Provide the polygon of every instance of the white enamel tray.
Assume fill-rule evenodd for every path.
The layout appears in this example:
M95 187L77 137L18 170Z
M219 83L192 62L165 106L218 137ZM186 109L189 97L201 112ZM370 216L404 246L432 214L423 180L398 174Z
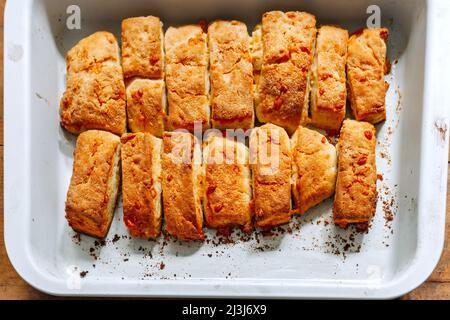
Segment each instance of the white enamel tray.
M340 298L390 298L402 295L421 284L434 269L443 248L447 172L450 75L448 53L450 46L450 3L446 1L359 1L355 0L329 1L230 0L224 1L202 0L189 1L175 0L104 0L23 0L7 2L5 17L4 87L5 141L5 240L10 260L20 275L35 288L56 295L113 296L155 296L296 298L305 297ZM120 36L120 21L125 17L150 14L160 16L165 26L196 22L201 19L232 18L246 22L250 30L260 19L262 13L269 10L306 10L316 15L319 24L338 23L352 31L365 26L368 6L374 2L379 5L384 26L390 27L389 56L392 62L392 71L386 78L390 85L387 95L388 121L378 126L377 164L383 180L378 183L380 195L376 216L367 235L356 234L353 230L338 230L331 222L331 200L323 203L303 217L295 217L290 225L270 236L252 235L246 240L234 235L234 243L224 243L211 231L207 231L209 241L201 244L175 242L171 240L146 241L129 238L123 223L120 204L106 242L96 244L94 239L84 236L77 239L64 218L64 203L71 173L75 138L59 127L59 100L65 87L65 54L78 40L97 30L109 30ZM69 30L66 25L68 5L79 5L81 17L81 29Z

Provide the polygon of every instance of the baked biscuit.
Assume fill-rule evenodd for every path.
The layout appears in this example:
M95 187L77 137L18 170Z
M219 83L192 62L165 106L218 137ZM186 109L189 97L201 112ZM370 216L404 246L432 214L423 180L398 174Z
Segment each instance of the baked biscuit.
M95 237L103 238L107 235L114 213L120 180L120 154L121 146L119 137L109 132L93 130L89 130L80 134L78 137L74 154L73 172L68 191L65 207L66 217L70 226L76 231Z
M212 126L219 129L234 128L248 129L254 126L253 82L253 74L252 59L250 53L250 38L245 24L237 21L216 21L208 26L208 40L210 56L211 105L211 118Z
M167 233L176 238L182 240L200 240L204 239L203 228L203 216L201 200L201 186L202 182L201 167L201 153L200 146L194 136L188 133L178 132L165 132L163 138L162 165L162 182L165 226Z
M252 230L252 198L250 170L248 162L249 158L249 152L247 147L243 143L212 135L204 142L203 152L204 158L203 164L205 177L204 200L205 218L208 226L227 233L234 226L240 226L246 233Z
M166 94L164 82L163 80L140 79L134 78L128 85L126 89L127 103L127 109L128 127L133 132L148 132L160 138L163 134L166 115Z
M310 81L311 66L313 59L313 53L316 35L316 21L314 16L304 12L288 12L272 11L264 14L262 20L262 34L263 54L261 74L258 84L256 99L256 114L260 122L270 122L283 127L291 134L295 131L299 124L304 125L309 121L308 116Z
M181 128L194 132L194 122L200 124L204 130L210 127L209 120L210 116L209 97L208 56L206 36L201 27L197 25L188 25L177 28L170 27L166 32L165 36L166 64L166 81L169 107L168 126L169 130L173 130Z
M146 17L135 17L126 19L122 21L122 65L125 78L136 77L158 79L164 78L164 57L163 38L162 23L158 17L150 16Z
M128 228L132 236L146 238L155 238L160 234L161 224L161 151L161 140L148 133L126 133L121 137L122 145L122 191L124 223Z
M266 124L252 131L250 139L250 161L252 169L253 191L254 207L257 227L266 228L289 222L291 215L291 149L289 137L284 129L272 124Z
M375 215L377 196L377 179L375 153L376 139L376 132L375 128L372 124L365 122L360 122L353 120L345 120L341 129L339 141L337 145L338 159L338 170L335 199L333 209L334 221L336 225L345 228L349 224L357 224L365 230L369 221Z
M322 26L318 32L314 61L312 66L311 107L311 120L313 125L319 128L330 130L339 130L345 116L346 106L346 71L345 71L347 52L348 31L334 26Z
M304 214L307 210L333 195L335 188L337 169L337 157L335 147L329 143L326 137L316 131L300 126L299 126L292 137L292 141L293 171L293 192L297 210L299 214Z
M83 39L68 52L66 57L67 65L67 87L61 99L60 105L61 111L61 126L73 134L78 134L89 129L99 129L122 135L126 130L126 113L125 90L120 62L118 44L113 35L107 32L97 32L87 38Z
M386 55L386 44L389 34L388 28L376 28L374 29L365 29L352 35L348 42L347 77L349 92L349 98L354 116L356 120L369 122L375 124L386 119L385 97L388 86L384 79L384 75L388 72L389 66Z

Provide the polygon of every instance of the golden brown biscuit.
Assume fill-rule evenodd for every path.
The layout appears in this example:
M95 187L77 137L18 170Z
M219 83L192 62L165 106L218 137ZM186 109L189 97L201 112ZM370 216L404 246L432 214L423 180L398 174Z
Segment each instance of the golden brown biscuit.
M155 238L160 234L161 224L161 180L161 140L148 133L126 133L121 137L122 145L122 190L124 222L128 228L132 236L146 238Z
M201 185L202 181L201 170L201 153L200 148L195 137L189 133L177 132L165 132L163 138L162 167L162 180L164 211L165 227L166 232L179 240L203 240L204 236L202 228L203 224L203 215L201 201Z
M164 56L162 23L158 17L150 16L145 17L135 17L126 19L122 21L122 64L125 78L136 77L159 79L163 78L164 74Z
M348 31L334 26L322 26L318 32L317 41L314 60L312 68L311 105L311 116L312 124L319 128L330 130L339 130L345 116L346 102L346 71L345 71L347 52Z
M211 104L211 116L212 126L219 129L234 128L240 128L245 129L254 127L253 84L253 74L252 59L250 53L250 37L248 34L246 25L241 22L235 21L216 21L208 26L208 35L210 58Z
M79 41L78 44L69 50L66 56L67 72L70 73L76 73L89 70L104 62L116 62L120 64L120 57L119 48L115 36L109 32L99 31Z
M333 210L335 224L344 228L349 224L362 224L367 225L369 221L375 214L377 197L377 179L375 153L376 139L376 132L375 128L372 124L365 122L360 122L353 120L344 120L337 146L338 158L338 170L335 199Z
M204 143L203 153L204 157L203 165L205 177L204 204L206 222L208 226L225 232L230 230L234 226L239 226L246 232L252 231L252 197L250 171L248 160L249 152L247 147L242 143L211 135Z
M120 153L121 147L119 137L109 132L93 130L89 130L80 134L78 137L74 154L73 172L68 191L65 209L66 217L70 226L76 231L95 237L102 238L106 236L110 226L114 213L118 189L120 182Z
M127 87L126 91L127 101L127 109L128 127L133 132L148 132L158 137L162 136L164 129L164 124L166 116L166 97L164 81L162 80L139 79L135 78Z
M262 32L263 56L261 74L258 84L256 100L256 113L260 122L270 122L283 127L291 134L295 131L299 124L305 125L308 121L309 91L310 74L316 35L316 21L313 15L303 12L288 12L272 11L264 14L262 20Z
M193 132L194 128L194 122L198 122L204 130L210 127L209 120L210 114L209 99L208 56L206 40L206 35L200 26L196 25L189 25L177 28L170 27L167 31L165 37L166 63L166 81L167 87L169 108L168 125L169 130L174 130L180 128L186 129Z
M253 197L256 220L256 226L266 228L289 222L291 215L291 149L289 137L284 129L272 124L266 124L252 131L250 139L250 156L252 169L253 189Z
M206 35L200 25L187 25L179 27L169 27L165 34L165 58L166 64L178 64L194 66L208 66L208 61L207 42Z
M80 41L66 56L67 66L67 87L61 99L61 125L70 132L76 134L92 129L100 129L117 134L121 134L126 131L126 115L125 90L119 56L118 45L116 40L112 34L105 32L98 32Z
M293 163L292 167L293 177L293 187L292 187L297 209L299 214L304 214L307 210L333 195L335 189L335 185L337 172L337 159L336 150L334 146L328 142L327 138L321 134L313 130L299 126L292 138L292 149Z
M388 28L380 28L378 29L365 29L351 36L348 42L347 77L351 107L356 120L365 121L375 124L386 119L385 97L388 86L384 79L384 75L388 72L389 66L386 55L386 44L389 34Z

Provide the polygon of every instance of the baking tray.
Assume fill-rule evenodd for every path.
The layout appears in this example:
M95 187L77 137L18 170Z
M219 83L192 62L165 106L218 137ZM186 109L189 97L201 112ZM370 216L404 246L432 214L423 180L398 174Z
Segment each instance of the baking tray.
M402 295L421 284L434 269L443 248L447 171L449 114L448 87L450 39L447 34L450 29L449 1L328 1L194 0L126 1L24 0L7 2L5 17L4 88L5 184L5 241L9 258L19 274L37 289L56 295L109 296L155 296L295 298L304 297L343 298L390 298ZM68 226L64 216L64 203L71 173L75 138L59 127L59 100L65 87L65 54L78 40L97 30L107 30L119 35L121 18L149 14L160 16L167 26L221 18L245 20L250 31L266 10L305 10L316 15L319 24L338 23L352 31L365 26L367 6L375 3L380 7L383 24L391 29L388 51L393 70L386 78L390 85L387 95L387 121L378 126L377 164L381 175L378 187L380 195L376 215L368 234L357 234L353 229L341 230L332 225L331 199L313 209L304 217L297 217L287 226L275 230L271 235L255 233L248 237L235 233L229 243L208 230L206 243L183 243L161 238L156 241L130 239L122 221L122 210L119 204L108 238L103 242L84 236L78 237ZM81 30L67 30L67 6L76 4L81 10Z

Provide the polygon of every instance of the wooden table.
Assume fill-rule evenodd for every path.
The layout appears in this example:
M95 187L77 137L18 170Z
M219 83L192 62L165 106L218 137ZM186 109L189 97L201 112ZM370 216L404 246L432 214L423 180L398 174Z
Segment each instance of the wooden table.
M53 299L54 297L42 293L28 285L15 271L10 263L5 250L3 231L3 153L4 149L3 134L3 106L0 110L0 213L0 299ZM437 267L433 273L425 283L415 290L403 297L403 299L450 299L450 193L447 193L447 200L446 239L445 248L440 261ZM3 104L3 13L6 0L0 0L0 67L2 76L0 82L0 100ZM448 185L450 190L450 179L448 179Z

